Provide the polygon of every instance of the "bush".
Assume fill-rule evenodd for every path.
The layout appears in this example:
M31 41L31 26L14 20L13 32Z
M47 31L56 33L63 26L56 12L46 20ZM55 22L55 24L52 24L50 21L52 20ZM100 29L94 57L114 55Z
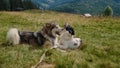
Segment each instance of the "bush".
M113 15L113 11L111 7L109 6L108 6L104 9L103 16L112 16Z

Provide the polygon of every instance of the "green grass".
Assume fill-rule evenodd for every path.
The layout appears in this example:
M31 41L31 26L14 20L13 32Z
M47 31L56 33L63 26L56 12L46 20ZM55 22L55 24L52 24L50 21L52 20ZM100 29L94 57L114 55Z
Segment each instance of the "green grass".
M24 45L8 46L5 44L4 44L6 41L6 34L9 28L15 27L21 30L37 31L41 29L45 22L55 21L58 22L62 27L65 22L66 22L73 26L75 30L76 35L74 36L79 37L83 40L83 47L75 50L69 50L65 53L55 50L51 50L47 53L45 58L44 60L45 62L55 64L55 67L58 68L120 68L120 24L120 19L118 18L110 18L96 17L88 18L80 17L80 15L71 14L54 12L50 11L32 11L14 12L6 12L2 11L4 12L0 12L0 68L29 68L34 65L38 62L42 54L45 50L45 47L31 47L28 45Z

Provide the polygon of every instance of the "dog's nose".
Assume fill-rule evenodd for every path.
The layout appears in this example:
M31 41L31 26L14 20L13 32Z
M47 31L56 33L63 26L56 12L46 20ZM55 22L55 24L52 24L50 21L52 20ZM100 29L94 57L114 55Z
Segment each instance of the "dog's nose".
M83 43L81 39L80 42L81 45Z

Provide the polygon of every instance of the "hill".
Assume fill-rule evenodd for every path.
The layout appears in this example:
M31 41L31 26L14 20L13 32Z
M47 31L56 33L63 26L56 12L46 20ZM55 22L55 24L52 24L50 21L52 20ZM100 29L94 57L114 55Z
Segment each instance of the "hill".
M49 11L42 11L33 10L29 11L15 12L10 12L0 11L0 55L0 68L30 68L38 62L42 54L45 50L48 47L37 47L39 46L32 47L28 45L24 44L23 45L7 46L6 41L6 34L8 30L9 29L15 27L19 29L20 30L37 31L41 29L46 22L54 21L58 22L63 28L64 23L67 22L74 27L76 35L74 36L76 37L80 37L83 41L83 47L75 50L67 50L67 52L63 53L59 51L54 49L49 51L46 55L45 59L43 60L48 64L55 65L56 68L120 68L120 61L119 57L120 53L120 26L119 28L120 19L118 18L111 18L93 17L89 18L81 17L80 16L75 14L61 13Z
M47 9L54 8L56 6L64 4L68 2L74 1L72 0L32 0L32 2L34 2L39 8L43 9Z
M96 15L100 15L103 11L106 6L108 6L108 5L112 7L114 12L114 15L119 16L120 14L120 10L119 5L120 7L120 1L118 0L34 0L32 1L36 4L38 4L38 6L42 9L46 9L58 11L64 12L75 13L83 14L84 13L90 13Z

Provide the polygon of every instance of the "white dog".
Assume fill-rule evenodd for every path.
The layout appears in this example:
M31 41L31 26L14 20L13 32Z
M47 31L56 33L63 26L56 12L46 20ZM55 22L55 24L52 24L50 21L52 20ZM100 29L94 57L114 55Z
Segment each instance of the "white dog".
M81 46L82 42L83 41L79 38L75 38L73 37L74 33L74 29L69 25L67 23L64 27L64 29L60 37L58 48L63 49L75 49Z

